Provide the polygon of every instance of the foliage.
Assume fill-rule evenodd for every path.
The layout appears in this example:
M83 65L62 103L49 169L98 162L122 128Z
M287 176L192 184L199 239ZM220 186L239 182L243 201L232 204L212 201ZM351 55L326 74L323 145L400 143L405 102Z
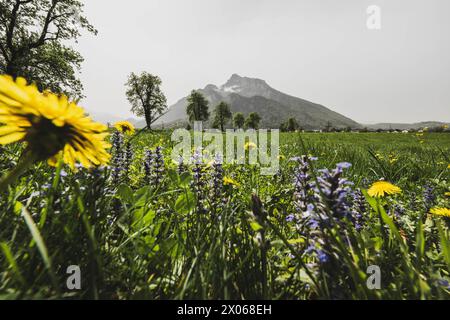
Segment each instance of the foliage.
M167 108L167 101L165 96L161 89L162 82L160 78L146 72L144 72L139 75L131 73L126 84L127 88L126 95L128 100L132 106L131 111L138 116L143 116L145 119L147 128L151 130L151 125L162 116Z
M450 259L450 222L448 218L427 214L427 207L448 207L450 136L443 133L425 133L420 144L415 134L359 133L281 133L280 138L280 172L274 176L262 176L258 166L214 163L210 165L197 160L190 165L172 162L170 156L173 145L170 131L142 133L132 137L113 133L112 166L88 170L83 168L74 171L60 165L56 170L41 162L21 176L19 183L0 196L0 298L159 299L450 299ZM23 146L14 143L0 150L0 172L7 172L16 165ZM401 193L372 199L365 190L382 178L401 188ZM71 291L66 288L67 268L70 264L81 267L82 287L81 291ZM381 290L369 290L367 267L378 265L381 271Z
M230 110L229 105L224 102L221 102L214 110L214 114L213 127L218 128L220 128L222 132L224 131L224 127L227 123L232 117L232 114Z
M245 121L245 126L248 128L254 129L258 129L261 118L259 114L255 112L253 112L249 114Z
M208 100L200 92L193 90L188 98L188 104L186 108L186 112L189 118L189 122L200 121L205 121L209 119Z
M77 40L83 30L96 34L97 32L83 15L83 2L76 0L0 0L0 71L15 77L20 76L35 82L41 90L45 88L55 93L63 93L80 99L83 86L77 77L77 72L83 59L79 53L66 44L69 41Z
M244 126L245 122L245 118L243 114L244 113L238 112L234 114L233 121L234 126L238 129L242 129Z
M282 132L283 131L292 132L298 130L300 127L296 119L294 118L289 118L286 122L282 124L280 128Z

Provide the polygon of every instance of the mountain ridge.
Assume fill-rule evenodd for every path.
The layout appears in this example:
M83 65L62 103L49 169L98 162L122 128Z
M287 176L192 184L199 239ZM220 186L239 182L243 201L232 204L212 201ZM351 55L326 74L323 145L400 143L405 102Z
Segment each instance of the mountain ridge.
M375 130L377 129L388 130L416 130L426 128L424 127L433 128L440 127L446 125L450 125L450 123L446 122L434 121L420 121L422 122L408 123L386 123L366 124L362 124L362 126Z
M247 77L242 77L235 73L222 85L208 84L202 89L196 89L207 97L211 116L216 105L223 101L228 103L232 112L241 112L247 115L251 112L258 112L262 118L261 127L268 128L277 128L290 117L296 118L302 128L309 130L314 129L322 129L330 123L333 127L341 128L346 127L357 129L367 128L371 130L388 130L392 129L405 130L437 127L450 124L445 122L435 121L424 121L413 123L386 123L367 124L359 123L322 105L284 93L271 87L265 80ZM186 112L187 97L183 97L170 106L168 112L155 123L153 127L182 127L188 124ZM120 120L119 117L103 113L89 112L93 118L100 122L111 123ZM131 118L127 120L139 127L145 127L145 120ZM205 127L210 127L211 121L205 123Z
M325 127L329 123L335 127L347 127L358 128L362 126L351 119L340 114L322 105L286 94L271 87L265 80L254 78L242 77L237 74L233 74L227 82L220 86L209 84L202 89L198 89L208 100L211 114L216 105L222 101L227 102L230 106L231 112L241 112L247 115L251 112L258 112L262 118L261 127L272 128L277 128L290 117L295 117L302 127L306 129L317 129ZM156 122L155 125L167 125L176 121L186 121L187 117L186 113L187 97L184 97L170 107L168 113Z

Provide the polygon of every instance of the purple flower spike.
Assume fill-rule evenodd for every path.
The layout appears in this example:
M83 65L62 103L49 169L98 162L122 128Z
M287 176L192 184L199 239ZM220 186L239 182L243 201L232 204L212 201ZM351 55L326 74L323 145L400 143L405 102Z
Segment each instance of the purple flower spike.
M347 169L351 167L353 165L350 163L346 162L342 162L337 164L337 168L342 169Z
M291 214L287 216L286 219L287 222L292 222L294 219L295 218L293 214Z

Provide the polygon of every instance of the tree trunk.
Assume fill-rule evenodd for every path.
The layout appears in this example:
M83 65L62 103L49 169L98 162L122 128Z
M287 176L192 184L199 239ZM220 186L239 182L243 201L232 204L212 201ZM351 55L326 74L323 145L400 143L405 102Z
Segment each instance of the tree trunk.
M151 112L150 112L146 110L145 112L145 116L146 126L149 131L151 128Z
M6 74L7 74L11 76L15 79L17 78L18 74L18 69L14 60L12 60L7 64L6 69Z

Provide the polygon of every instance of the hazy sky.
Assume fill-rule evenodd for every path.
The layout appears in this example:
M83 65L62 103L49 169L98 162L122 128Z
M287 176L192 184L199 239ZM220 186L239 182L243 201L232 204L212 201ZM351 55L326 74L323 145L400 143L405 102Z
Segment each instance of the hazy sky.
M85 57L81 77L84 83L86 97L82 104L90 110L128 117L130 107L125 97L124 84L130 72L147 71L162 77L164 90L170 105L193 90L211 83L221 85L233 74L264 79L276 89L323 105L363 123L386 122L411 122L429 120L450 121L450 0L444 0L187 0L85 0L85 13L99 31L97 38L90 35L82 37L76 47ZM368 30L366 26L367 15L366 10L369 5L378 5L381 9L381 31Z

